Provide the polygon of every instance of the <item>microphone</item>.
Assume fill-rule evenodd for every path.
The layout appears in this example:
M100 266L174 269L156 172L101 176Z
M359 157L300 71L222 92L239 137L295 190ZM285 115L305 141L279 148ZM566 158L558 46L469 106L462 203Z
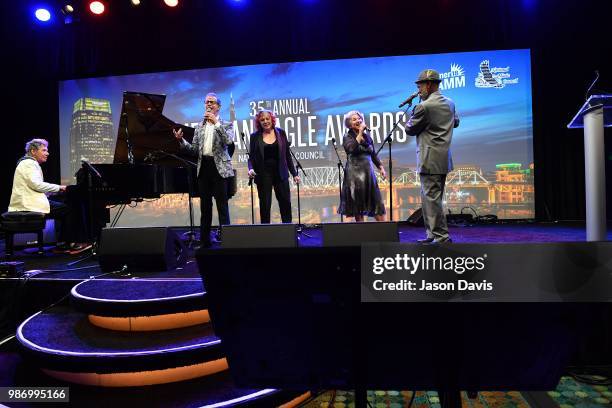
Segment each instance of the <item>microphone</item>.
M599 78L599 70L595 70L596 77L595 78L590 85L586 92L585 96L585 100L588 99L590 93L593 87L598 80Z
M332 139L331 140L334 145L336 144L336 139L332 137Z
M367 126L365 126L364 130L365 130L371 133L371 129Z
M418 91L414 93L401 103L398 107L399 108L403 107L404 105L409 104L413 101L412 100L418 96L419 96L419 91Z

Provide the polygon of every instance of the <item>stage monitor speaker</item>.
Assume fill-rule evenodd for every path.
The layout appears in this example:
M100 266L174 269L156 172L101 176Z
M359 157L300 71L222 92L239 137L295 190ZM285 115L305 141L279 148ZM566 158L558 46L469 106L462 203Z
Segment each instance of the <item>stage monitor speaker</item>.
M298 246L297 233L297 224L262 224L260 225L226 225L222 226L222 239L221 248L294 248Z
M394 222L358 222L354 223L331 223L322 225L323 243L323 247L344 246L359 246L364 242L399 242L399 237L398 224Z
M177 235L167 227L145 227L143 228L104 228L101 233L101 239L98 253L99 257L99 262L103 271L112 271L120 269L126 264L129 271L139 271L150 272L171 270L186 263L187 250Z

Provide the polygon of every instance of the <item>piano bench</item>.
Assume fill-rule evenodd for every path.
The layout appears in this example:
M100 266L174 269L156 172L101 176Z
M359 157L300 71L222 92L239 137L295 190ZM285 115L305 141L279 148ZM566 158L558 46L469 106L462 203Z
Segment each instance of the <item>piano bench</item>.
M8 260L14 255L14 235L22 233L37 233L38 252L39 256L44 254L44 246L43 233L46 223L45 214L37 212L19 211L14 212L4 212L0 218L0 228L5 234L5 254Z

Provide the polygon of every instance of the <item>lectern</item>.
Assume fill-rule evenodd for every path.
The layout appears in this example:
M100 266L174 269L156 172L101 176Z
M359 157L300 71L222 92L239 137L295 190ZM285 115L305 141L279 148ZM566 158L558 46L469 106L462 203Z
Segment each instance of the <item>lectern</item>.
M585 174L586 218L586 227L587 241L603 241L607 239L606 226L606 202L604 127L612 127L612 95L591 95L568 125L568 128L584 128Z

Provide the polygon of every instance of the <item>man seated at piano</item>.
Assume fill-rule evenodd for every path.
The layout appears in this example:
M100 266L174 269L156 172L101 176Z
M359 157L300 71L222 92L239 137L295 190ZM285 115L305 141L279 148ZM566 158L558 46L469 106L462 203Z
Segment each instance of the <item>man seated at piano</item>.
M205 98L205 109L203 121L196 126L193 140L191 144L184 139L182 129L173 130L175 138L181 143L181 149L186 150L198 157L197 168L197 180L200 196L201 220L200 226L202 247L211 247L210 235L212 220L212 200L214 196L217 209L220 226L230 224L230 219L228 203L228 191L230 178L234 176L234 172L231 162L231 158L228 149L233 143L234 136L232 123L223 121L219 115L221 101L216 93L208 93Z
M19 159L14 175L11 197L8 212L36 212L46 214L46 218L55 220L57 243L57 250L74 254L81 252L92 246L87 244L79 244L75 242L77 236L76 225L70 216L71 208L64 203L48 199L47 195L52 193L65 192L68 186L49 183L44 181L41 164L46 162L49 156L48 143L45 139L33 139L25 144L25 156Z

